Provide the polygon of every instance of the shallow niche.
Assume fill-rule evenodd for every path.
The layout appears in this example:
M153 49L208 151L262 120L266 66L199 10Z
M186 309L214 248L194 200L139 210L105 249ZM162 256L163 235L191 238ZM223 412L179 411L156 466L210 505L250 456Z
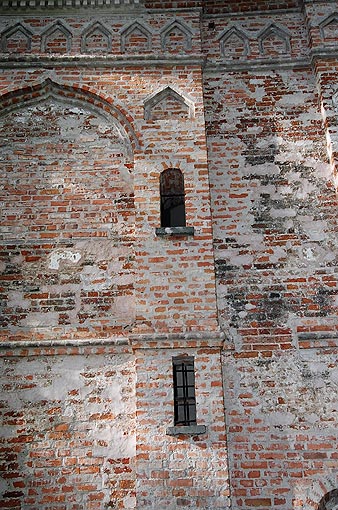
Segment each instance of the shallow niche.
M278 55L285 55L290 53L291 49L290 40L290 36L286 30L274 24L272 24L267 27L259 34L258 38L259 48L261 55L273 56Z
M81 43L81 51L88 54L95 53L93 54L104 53L110 53L112 46L112 41L111 34L108 29L99 22L96 22L88 27L82 34Z
M133 53L145 53L150 51L151 47L151 43L152 35L149 29L139 22L136 22L122 30L121 35L121 48L122 52Z
M228 59L239 59L248 56L250 52L249 44L249 40L245 33L236 27L232 27L221 34L219 40L221 56Z
M326 42L337 42L338 38L338 13L333 13L320 24L320 32L322 40Z
M64 25L58 21L42 33L41 46L41 51L44 53L55 53L60 54L67 53L71 51L72 41L72 35L69 29Z
M1 38L1 48L2 52L15 54L20 53L25 53L31 50L32 36L32 32L22 25L23 24L18 23L12 27L10 27L2 33Z
M161 41L162 49L167 52L172 53L184 53L192 48L192 32L190 28L185 24L179 21L174 21L167 25L161 32Z
M146 120L153 120L184 119L193 118L194 114L194 105L193 101L174 90L169 86L147 98L144 104L144 116Z

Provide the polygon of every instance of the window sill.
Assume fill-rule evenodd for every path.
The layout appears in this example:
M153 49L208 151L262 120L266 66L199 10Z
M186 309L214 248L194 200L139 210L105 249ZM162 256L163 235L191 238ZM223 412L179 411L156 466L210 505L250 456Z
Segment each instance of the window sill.
M194 234L194 227L178 226L176 227L159 227L155 229L155 234L158 236L193 236Z
M192 425L188 426L178 426L168 427L166 430L166 434L169 435L173 436L182 435L192 435L192 436L204 434L207 432L207 427L204 425Z

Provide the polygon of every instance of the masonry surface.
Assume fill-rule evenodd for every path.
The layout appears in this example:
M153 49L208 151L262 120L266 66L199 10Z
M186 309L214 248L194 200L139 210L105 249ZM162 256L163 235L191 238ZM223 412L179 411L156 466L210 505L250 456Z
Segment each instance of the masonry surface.
M0 508L30 510L185 509L332 510L338 506L338 410L337 228L338 1L204 1L176 2L114 1L0 0L0 186L1 202L0 283L1 305L0 356L1 370ZM174 433L173 357L194 358L197 426ZM159 174L169 168L179 169L184 176L186 228L161 230Z

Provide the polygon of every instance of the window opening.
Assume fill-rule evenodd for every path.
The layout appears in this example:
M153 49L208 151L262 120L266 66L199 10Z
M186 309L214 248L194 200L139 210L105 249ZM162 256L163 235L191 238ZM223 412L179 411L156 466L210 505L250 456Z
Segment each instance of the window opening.
M183 426L196 425L196 410L195 387L194 358L190 357L186 357L184 358L173 358L173 372L174 394L174 424Z
M169 227L186 226L185 209L184 177L180 169L171 168L162 172L160 176L161 215L161 227Z

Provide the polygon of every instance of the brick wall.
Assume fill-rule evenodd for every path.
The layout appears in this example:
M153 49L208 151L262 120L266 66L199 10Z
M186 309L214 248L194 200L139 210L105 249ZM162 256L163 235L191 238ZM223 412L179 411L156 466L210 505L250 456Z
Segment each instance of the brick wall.
M336 204L336 37L337 17L334 3L256 2L120 2L91 9L85 4L45 7L36 1L16 12L13 0L0 17L1 190L2 212L1 264L2 446L1 508L85 509L244 508L315 509L337 485L336 454L336 358L337 353ZM206 426L202 433L173 433L172 357L180 354L195 357L197 424ZM184 176L187 227L193 227L195 235L160 231L160 173L167 168L179 168Z
M228 351L224 351L224 382L228 437L229 461L233 508L316 508L323 494L336 486L336 458L335 364L331 362L337 355L337 278L335 264L337 245L335 170L335 114L333 101L335 61L319 55L326 41L331 46L334 21L330 20L330 7L310 7L306 11L306 24L300 12L281 13L272 17L266 12L258 17L237 16L229 18L217 17L205 27L209 37L205 49L211 61L204 76L205 104L208 140L219 319L227 338ZM314 67L306 64L308 51L318 54ZM311 29L312 38L307 42L306 27ZM299 65L290 67L290 60ZM223 66L223 75L217 71Z
M2 384L1 389L1 421L2 425L1 444L1 508L88 508L133 508L135 499L135 379L134 359L126 347L92 349L88 347L81 349L28 349L13 352L8 349L1 361Z
M203 341L192 340L185 348L179 347L182 342L165 340L150 344L135 343L135 351L138 377L136 387L138 421L136 445L136 476L138 481L137 504L140 508L203 508L223 508L229 506L228 468L221 377L220 352L218 347L206 347L208 340ZM174 425L172 375L172 356L195 356L197 416L197 424L206 426L206 433L199 435L193 433L176 435L168 434L168 429Z
M92 330L101 336L128 327L134 320L133 271L134 209L132 172L126 145L113 123L82 105L51 97L43 101L11 111L2 121L2 195L3 213L2 234L7 243L2 245L2 263L7 266L3 273L3 295L7 297L7 304L3 310L1 319L7 335L52 338L56 335L64 337L77 336ZM49 90L41 90L41 96Z

